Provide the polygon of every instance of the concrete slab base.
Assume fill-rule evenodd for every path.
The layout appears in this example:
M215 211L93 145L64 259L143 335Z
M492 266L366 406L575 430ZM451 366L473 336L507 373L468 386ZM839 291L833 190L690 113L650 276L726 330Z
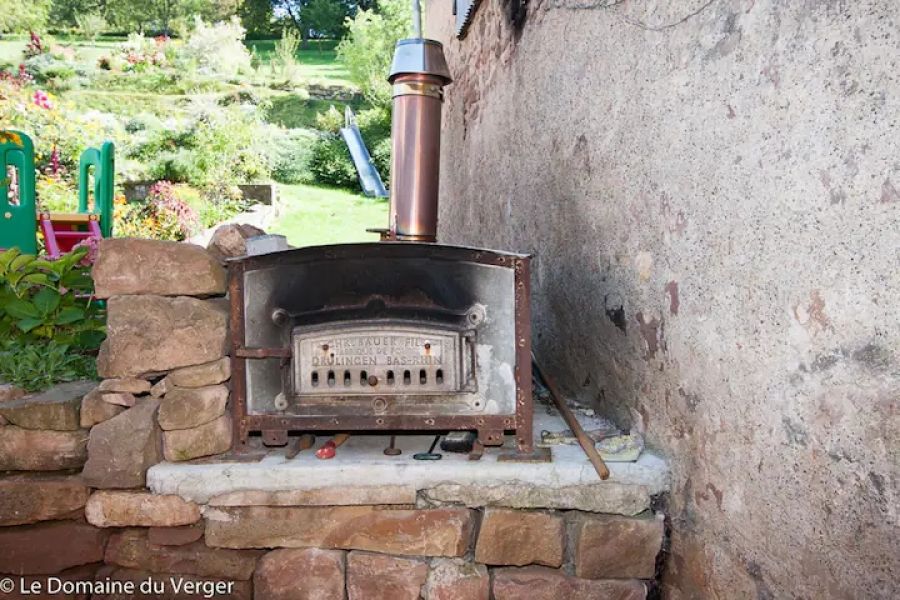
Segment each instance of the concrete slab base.
M293 459L285 459L285 449L272 450L254 461L238 460L206 461L199 463L161 463L148 470L147 486L157 494L174 494L202 504L221 496L226 504L291 504L293 498L302 505L311 495L296 492L319 490L318 497L331 497L314 504L357 504L368 498L392 497L413 499L412 490L419 505L432 506L449 503L473 506L494 506L560 508L633 515L649 508L652 496L668 490L669 468L660 456L646 451L635 463L610 463L610 479L601 482L579 446L559 446L552 448L553 461L548 463L514 463L497 461L502 449L489 449L480 461L469 461L466 454L445 453L440 461L415 461L412 454L427 450L434 436L425 435L398 436L396 445L403 451L399 456L386 456L382 453L388 442L387 435L353 435L330 461L316 459L312 450L303 451ZM535 431L565 428L559 416L541 414L535 416ZM388 489L379 494L372 494L372 487L396 488L396 495ZM235 492L285 492L278 494L239 494Z

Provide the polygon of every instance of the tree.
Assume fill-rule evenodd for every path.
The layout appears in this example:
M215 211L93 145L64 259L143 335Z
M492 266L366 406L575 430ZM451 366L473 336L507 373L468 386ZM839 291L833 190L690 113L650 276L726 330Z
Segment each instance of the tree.
M272 22L274 14L273 8L271 0L244 0L238 10L238 14L244 27L247 31L249 36L263 36L272 33Z
M412 32L411 17L411 3L407 0L379 0L377 10L360 10L350 22L347 35L338 47L338 55L347 66L351 79L357 84L368 101L375 106L388 107L391 102L391 87L387 79L395 47L397 41L411 36Z
M87 40L95 41L100 34L105 31L108 25L104 18L98 13L86 13L75 16L78 30Z
M63 29L77 26L77 20L80 15L93 14L98 14L105 18L106 0L52 0L52 6L49 13L49 27L56 29Z
M178 21L187 22L197 15L208 21L224 21L236 14L241 4L241 0L105 0L105 10L102 14L108 22L125 31L153 31L172 32L174 23Z
M345 32L345 20L349 14L351 8L347 3L336 0L309 0L302 8L300 12L300 23L308 30L314 31L317 37L334 38L340 38Z
M46 27L51 6L51 0L32 0L28 1L16 0L0 0L0 33L36 31L41 31Z

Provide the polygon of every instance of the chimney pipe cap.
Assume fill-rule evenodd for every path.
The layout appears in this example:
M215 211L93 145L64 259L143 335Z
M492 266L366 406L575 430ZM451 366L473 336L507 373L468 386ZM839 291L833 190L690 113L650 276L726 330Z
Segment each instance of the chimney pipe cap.
M442 45L439 41L421 38L411 38L398 41L396 47L388 80L391 84L397 76L405 74L425 74L437 76L443 80L443 85L451 84L452 80L444 55Z

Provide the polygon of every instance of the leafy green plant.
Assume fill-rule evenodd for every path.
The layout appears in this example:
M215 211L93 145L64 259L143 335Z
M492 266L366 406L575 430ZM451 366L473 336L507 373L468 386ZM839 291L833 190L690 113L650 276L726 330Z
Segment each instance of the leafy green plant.
M407 0L379 0L377 13L374 9L358 11L353 20L349 22L349 30L347 35L338 47L338 54L347 67L351 78L360 88L366 99L374 106L388 107L391 102L391 85L386 81L392 59L396 42L411 35L411 3Z
M210 228L248 209L252 203L244 199L243 195L237 186L218 185L208 188L200 202L198 211L200 223L203 228Z
M347 148L342 138L338 135L328 134L316 141L312 147L309 168L314 177L316 182L328 185L351 188L358 185L356 171Z
M44 29L52 2L51 0L39 0L35 2L22 2L18 0L0 0L0 33L15 32L24 32Z
M16 247L0 253L0 338L23 344L51 340L81 350L89 351L98 348L105 335L105 321L102 307L90 297L93 286L87 267L83 263L90 249L85 247L74 250L54 261L20 253Z
M281 130L276 134L270 135L271 139L269 146L269 159L273 178L276 182L289 184L308 183L313 182L313 175L310 169L310 163L312 156L312 148L318 138L314 133L308 130L300 129L296 130Z
M83 36L94 42L97 38L108 26L107 22L101 14L96 12L91 12L87 13L80 13L74 16L79 31Z
M135 148L130 157L146 161L151 178L205 187L220 182L244 182L266 180L269 176L269 169L265 159L254 146L258 142L261 120L255 107L234 105L222 107L213 102L203 102L199 100L191 107L189 117L176 125L149 132L144 141Z
M251 71L251 56L243 42L245 31L238 18L234 16L228 21L207 24L200 16L196 16L193 30L181 53L183 59L195 62L200 73L230 76Z
M344 125L344 115L333 105L326 111L320 112L316 117L316 128L327 134L312 146L309 168L317 183L342 187L357 188L358 182L355 169L350 156L338 132ZM383 180L388 181L390 176L391 130L391 117L390 110L382 107L374 107L359 112L355 117L364 141Z
M97 378L95 360L91 356L74 352L70 346L50 340L46 343L19 345L7 342L0 346L0 380L19 386L29 392L40 391L60 382Z
M298 33L292 28L285 28L282 33L282 38L275 44L275 62L280 70L281 77L284 81L292 83L296 82L299 78L299 62L297 58L297 52L300 45L301 39Z

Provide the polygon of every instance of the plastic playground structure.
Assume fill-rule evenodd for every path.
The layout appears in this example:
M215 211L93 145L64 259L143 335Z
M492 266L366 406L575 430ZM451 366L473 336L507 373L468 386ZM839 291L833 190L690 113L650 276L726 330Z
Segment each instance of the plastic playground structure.
M114 143L107 141L98 148L87 148L80 157L78 172L78 203L76 211L71 213L37 212L35 180L34 145L30 137L23 132L12 130L0 130L0 249L16 247L24 254L38 254L38 226L43 234L45 251L49 257L55 258L71 250L78 244L91 238L98 239L111 236L113 220L114 172Z

